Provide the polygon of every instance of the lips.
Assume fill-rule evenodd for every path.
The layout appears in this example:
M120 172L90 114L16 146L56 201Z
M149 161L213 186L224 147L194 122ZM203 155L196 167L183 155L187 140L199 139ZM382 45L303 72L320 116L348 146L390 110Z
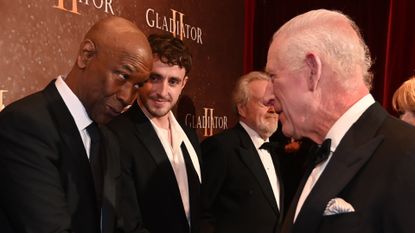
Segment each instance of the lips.
M170 103L170 100L169 100L165 98L150 98L151 102L152 102L154 107L159 108L161 108L165 106L165 105Z
M113 116L113 117L117 116L121 114L123 110L123 108L118 108L108 105L107 106L109 114Z

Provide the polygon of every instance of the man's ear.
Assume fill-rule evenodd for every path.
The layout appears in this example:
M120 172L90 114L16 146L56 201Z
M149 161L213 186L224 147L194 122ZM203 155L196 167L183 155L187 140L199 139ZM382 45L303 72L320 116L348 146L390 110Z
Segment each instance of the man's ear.
M241 117L246 117L246 108L244 106L246 105L238 104L236 105L236 109L238 113Z
M95 56L96 52L96 48L94 42L89 39L85 39L82 43L80 49L77 59L77 64L80 69L84 69L88 64L93 57Z
M183 80L183 87L182 85L183 89L187 83L188 79L188 76L186 75Z
M308 80L308 86L311 91L315 90L319 82L321 75L321 69L322 69L321 65L321 61L319 57L313 53L308 53L306 56L305 61L310 71L309 77Z

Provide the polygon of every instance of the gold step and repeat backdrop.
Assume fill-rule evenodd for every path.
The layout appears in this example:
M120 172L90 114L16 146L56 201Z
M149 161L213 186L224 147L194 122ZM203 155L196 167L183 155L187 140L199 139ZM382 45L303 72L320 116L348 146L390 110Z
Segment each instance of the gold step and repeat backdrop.
M181 122L196 129L200 139L204 138L232 126L236 121L236 117L231 107L231 91L235 81L243 72L244 1L202 0L12 0L0 0L0 111L11 102L44 88L50 80L68 72L73 65L80 41L91 25L101 18L111 15L122 16L136 23L146 35L159 32L169 32L182 39L192 52L194 61L188 84L184 90L175 112Z

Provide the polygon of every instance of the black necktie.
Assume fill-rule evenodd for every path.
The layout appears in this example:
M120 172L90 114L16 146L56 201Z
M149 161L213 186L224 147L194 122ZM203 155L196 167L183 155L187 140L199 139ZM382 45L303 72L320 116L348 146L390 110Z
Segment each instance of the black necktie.
M321 145L317 150L316 153L315 162L315 166L327 160L330 154L331 139L325 139L323 143Z
M100 143L101 137L98 126L95 122L93 122L87 127L87 131L91 139L89 159L95 186L95 190L97 198L98 208L100 209L101 207L102 189L102 168L101 164L100 147Z

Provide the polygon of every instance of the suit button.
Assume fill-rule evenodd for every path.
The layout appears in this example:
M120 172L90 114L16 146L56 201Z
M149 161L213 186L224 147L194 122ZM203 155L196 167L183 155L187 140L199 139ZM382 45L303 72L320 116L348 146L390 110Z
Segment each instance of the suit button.
M249 190L248 192L250 196L251 194L251 197L254 193L254 191L253 190Z

